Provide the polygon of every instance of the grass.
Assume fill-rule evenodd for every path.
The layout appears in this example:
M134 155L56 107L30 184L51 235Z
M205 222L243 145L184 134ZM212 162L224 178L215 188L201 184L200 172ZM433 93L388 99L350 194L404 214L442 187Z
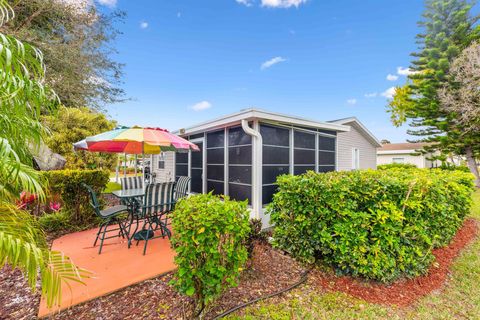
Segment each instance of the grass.
M119 183L113 182L108 182L106 187L103 192L104 193L110 193L117 190L121 190L121 185Z
M240 312L229 317L227 319L338 319L422 319L480 319L480 258L480 239L476 239L472 244L467 247L455 261L451 269L451 276L444 288L422 299L413 306L406 308L389 307L368 303L362 300L354 298L344 293L332 293L320 292L315 288L306 285L282 296L253 305ZM474 193L474 203L470 216L480 221L480 189Z

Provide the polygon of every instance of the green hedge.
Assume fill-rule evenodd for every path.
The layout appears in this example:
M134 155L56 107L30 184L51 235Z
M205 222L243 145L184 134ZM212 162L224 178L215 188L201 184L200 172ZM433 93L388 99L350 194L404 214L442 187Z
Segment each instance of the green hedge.
M82 185L82 182L90 186L99 194L104 190L109 180L109 172L105 170L62 170L41 172L48 182L48 192L52 195L56 195L60 196L63 206L62 210L66 210L70 217L71 222L83 225L89 224L95 220L95 215L92 208L89 203L90 198L88 192Z
M177 203L172 219L173 235L171 241L172 245L176 252L175 262L178 267L178 271L173 282L180 292L193 297L196 304L196 316L200 315L208 304L214 300L226 287L236 285L238 276L247 259L247 250L245 246L245 241L250 232L247 202L239 202L231 200L227 197L221 197L210 194L203 194L190 197Z
M378 165L377 168L379 170L385 170L397 168L408 169L417 168L417 166L413 164L405 163L392 163L388 164Z
M301 176L280 176L277 182L280 189L269 208L274 228L275 245L283 249L302 261L313 262L318 259L335 268L338 273L356 275L382 281L390 281L401 276L413 277L426 272L433 259L432 248L447 245L461 225L471 205L471 193L473 189L473 177L468 173L437 170L400 168L385 170L371 170L322 174L311 172Z

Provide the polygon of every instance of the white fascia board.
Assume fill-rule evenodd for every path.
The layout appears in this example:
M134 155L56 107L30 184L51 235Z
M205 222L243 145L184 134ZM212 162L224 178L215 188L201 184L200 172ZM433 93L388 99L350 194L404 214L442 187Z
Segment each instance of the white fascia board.
M363 130L367 137L371 139L372 142L378 146L376 147L381 147L382 145L381 143L369 129L359 120L355 117L349 117L351 118L347 118L333 121L333 123L336 123L344 125L349 123L354 122Z
M255 119L272 121L287 124L304 127L344 132L350 131L350 127L344 125L325 122L319 122L293 116L289 116L271 112L255 109L246 109L234 114L229 115L209 121L184 129L184 135L189 135L201 132L209 131L220 128L233 125L240 124L242 120L251 120ZM181 130L178 130L173 133L179 134Z

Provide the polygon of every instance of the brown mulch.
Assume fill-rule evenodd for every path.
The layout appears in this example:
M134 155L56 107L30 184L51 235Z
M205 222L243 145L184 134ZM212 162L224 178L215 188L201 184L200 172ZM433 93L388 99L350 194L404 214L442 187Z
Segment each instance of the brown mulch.
M468 219L448 247L433 250L437 261L425 276L407 280L400 280L389 285L364 281L345 276L337 277L331 273L314 270L309 277L309 283L314 284L321 290L341 291L369 302L391 305L408 306L418 299L443 286L448 275L450 265L462 249L477 236L477 222L473 219ZM190 299L177 293L168 282L174 277L171 273L129 287L108 295L71 308L51 317L53 319L150 319L186 319L190 314L192 305ZM265 243L259 242L255 246L249 268L242 273L239 286L226 291L211 308L205 318L210 319L229 309L256 298L279 291L298 281L304 271L303 267L288 256ZM39 294L32 294L20 271L6 267L0 270L0 319L36 319L39 303Z
M451 264L463 248L471 242L476 236L478 231L477 222L473 219L468 219L447 247L435 249L433 253L436 259L434 263L426 275L411 279L405 279L399 280L388 285L375 282L364 281L347 276L335 277L337 276L316 270L312 275L316 280L315 282L325 289L330 290L343 292L356 297L373 303L389 305L406 306L410 305L422 297L427 295L433 291L441 288L444 284L447 278Z
M51 319L139 319L187 319L192 307L190 299L177 293L175 289L168 284L174 275L170 273L129 287L107 296L101 297L64 311L51 317ZM303 271L302 267L291 258L265 243L256 243L251 264L242 274L238 287L227 290L211 308L206 315L206 319L211 319L222 312L255 298L278 291L298 281ZM20 272L15 270L13 274L2 270L0 274L0 319L35 319L39 303L39 296L31 294ZM5 286L4 279L8 280L9 285Z

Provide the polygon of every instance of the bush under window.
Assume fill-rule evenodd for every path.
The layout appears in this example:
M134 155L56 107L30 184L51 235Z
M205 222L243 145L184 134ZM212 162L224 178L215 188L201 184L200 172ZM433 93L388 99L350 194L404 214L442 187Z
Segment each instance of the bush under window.
M462 224L471 204L471 193L473 189L473 175L457 171L451 172L441 170L413 169L400 168L387 170L372 170L349 172L336 172L325 174L309 172L301 176L281 176L277 182L279 190L269 208L274 228L275 245L302 261L307 262L321 261L331 266L340 274L348 274L383 281L390 281L402 276L412 277L425 273L434 259L431 249L447 245Z

